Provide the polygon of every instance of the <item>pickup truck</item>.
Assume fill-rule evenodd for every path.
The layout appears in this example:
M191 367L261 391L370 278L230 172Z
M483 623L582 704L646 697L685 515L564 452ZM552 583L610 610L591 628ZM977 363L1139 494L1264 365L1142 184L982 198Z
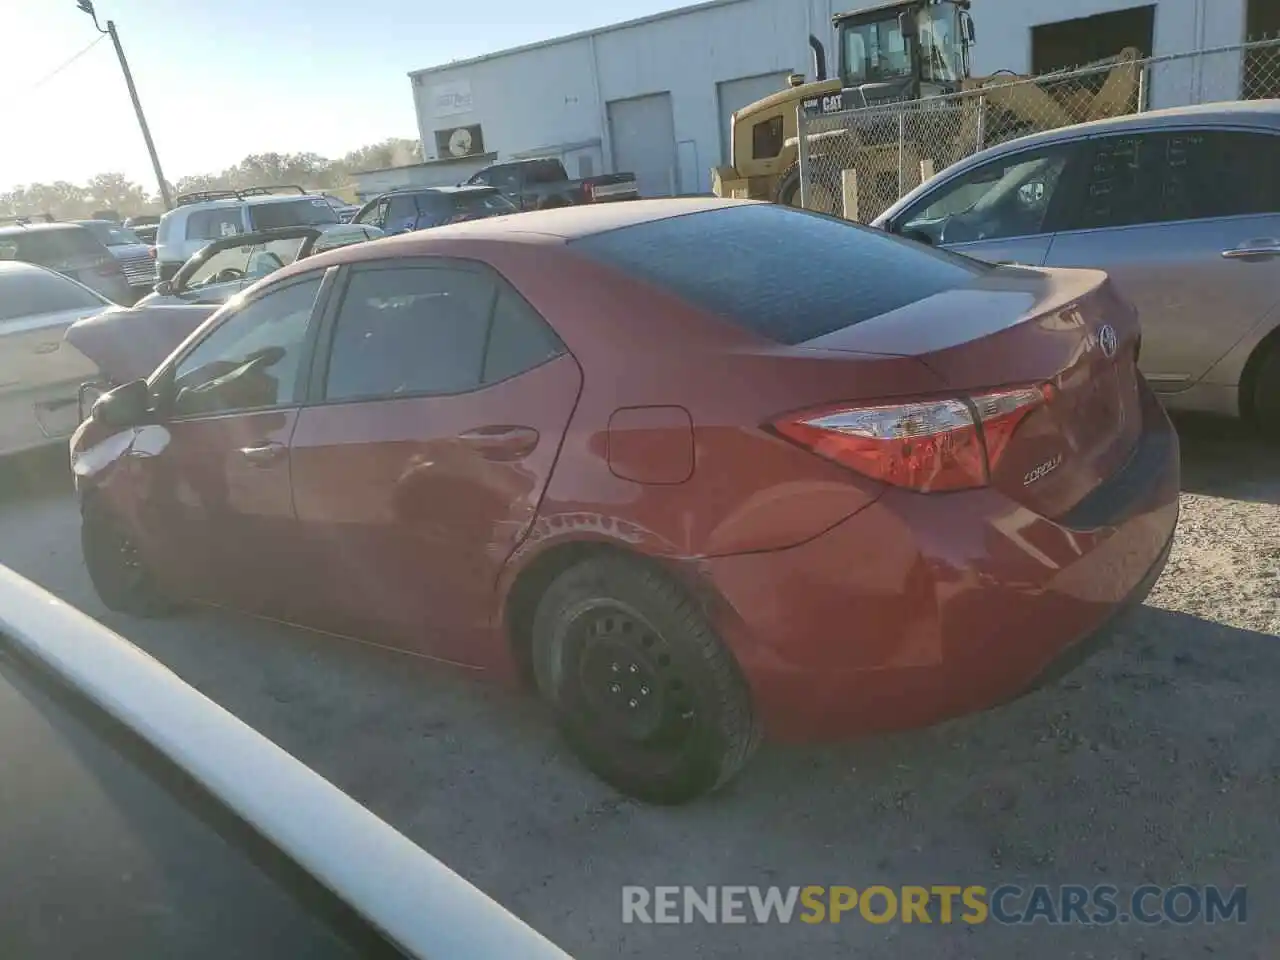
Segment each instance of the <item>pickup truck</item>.
M639 195L635 175L631 172L607 174L576 180L570 179L561 161L556 158L537 158L496 163L479 171L466 181L466 185L484 184L496 187L521 210L543 209L597 202L637 199Z

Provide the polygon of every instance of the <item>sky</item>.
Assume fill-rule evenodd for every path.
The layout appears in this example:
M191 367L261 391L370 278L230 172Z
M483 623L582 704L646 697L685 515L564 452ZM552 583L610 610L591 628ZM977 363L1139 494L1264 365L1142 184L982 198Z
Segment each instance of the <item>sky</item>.
M417 138L409 71L683 6L690 0L337 0L95 0L99 22L115 21L167 180L222 170L251 153L312 151L331 158L390 136ZM4 39L6 90L0 97L0 130L6 131L0 157L0 192L19 184L65 180L81 183L99 172L122 172L154 194L156 183L110 39L106 37L63 68L97 36L91 18L77 9L76 0L0 0L0 38Z

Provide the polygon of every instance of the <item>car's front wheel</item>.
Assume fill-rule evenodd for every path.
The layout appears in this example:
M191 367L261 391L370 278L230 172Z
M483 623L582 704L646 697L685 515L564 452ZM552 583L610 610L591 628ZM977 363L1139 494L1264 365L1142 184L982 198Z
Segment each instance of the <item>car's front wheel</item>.
M693 600L671 579L638 561L605 554L584 560L562 573L543 596L533 623L533 658L539 689L554 709L561 730L577 754L594 773L624 793L647 802L679 804L723 786L741 770L759 742L759 728L752 711L748 690L735 661Z
M146 617L162 616L174 610L175 603L159 586L124 524L96 497L89 497L82 506L81 542L86 567L95 590L103 604L112 611Z

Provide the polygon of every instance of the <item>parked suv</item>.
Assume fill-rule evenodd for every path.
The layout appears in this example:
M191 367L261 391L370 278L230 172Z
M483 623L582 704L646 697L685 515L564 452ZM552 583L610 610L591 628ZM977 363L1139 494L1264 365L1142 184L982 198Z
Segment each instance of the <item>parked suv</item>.
M382 195L366 203L352 219L353 223L376 227L388 234L410 232L451 223L519 212L516 206L502 195L501 191L492 186L459 186L410 188Z
M130 287L120 263L90 230L76 223L53 222L46 214L48 222L38 223L28 218L9 218L0 221L0 260L17 260L41 265L76 280L112 301L122 303L130 300Z
M308 194L301 186L289 185L231 190L205 191L181 195L175 199L176 207L162 216L157 233L156 254L159 280L171 280L183 263L213 240L233 235L287 227L313 225L322 227L341 224L340 216L320 194Z
M146 243L132 230L119 224L99 219L75 221L83 226L99 240L119 263L131 290L130 303L150 292L156 283L156 266L152 247Z

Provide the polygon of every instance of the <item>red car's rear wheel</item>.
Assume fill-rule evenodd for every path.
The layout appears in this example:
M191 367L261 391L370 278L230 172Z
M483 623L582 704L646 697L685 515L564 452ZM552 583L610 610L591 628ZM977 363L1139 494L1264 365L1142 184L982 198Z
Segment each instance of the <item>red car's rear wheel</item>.
M588 559L564 572L542 598L534 623L534 664L540 690L553 707L565 737L592 772L625 793L652 803L680 803L724 785L741 769L757 745L759 733L738 667L697 607L676 583L639 563L614 555Z

